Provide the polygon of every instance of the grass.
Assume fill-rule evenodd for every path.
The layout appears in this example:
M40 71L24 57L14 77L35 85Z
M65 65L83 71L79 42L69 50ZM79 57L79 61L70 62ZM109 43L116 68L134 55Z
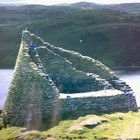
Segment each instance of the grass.
M86 140L103 139L123 139L140 138L140 112L130 112L126 113L122 113L106 114L100 116L98 115L90 115L78 118L77 120L65 120L61 121L58 125L48 130L44 131L38 131L32 130L34 131L20 132L20 127L11 127L4 129L3 128L0 132L0 136L1 140L7 140L11 138L12 140L16 140L17 136L23 139L24 140L44 140L48 139L57 140L71 140L75 139L78 140L82 139ZM108 121L104 121L100 124L95 127L91 128L85 127L83 125L79 125L83 122L88 120L90 119L94 119L92 120L97 121L103 119L107 120ZM75 127L76 129L71 130L72 127ZM80 128L77 129L78 124Z
M20 131L19 127L8 127L10 128L2 129L0 132L0 139L3 140L12 140L16 139L17 136L20 135Z
M140 130L139 125L140 127L140 121L139 116L140 118L140 112L137 113L131 112L127 113L118 113L100 116L97 117L103 117L109 120L108 122L103 123L92 129L84 128L83 130L77 131L72 132L74 133L69 132L67 128L68 128L76 122L73 121L68 123L67 121L61 122L58 127L54 128L53 128L46 133L51 134L54 136L57 136L57 138L62 136L62 132L63 133L63 137L69 137L70 139L82 137L89 140L94 138L97 139L101 139L105 138L109 139L126 138L140 138ZM67 123L66 124L66 125L63 124ZM79 121L78 119L77 121Z

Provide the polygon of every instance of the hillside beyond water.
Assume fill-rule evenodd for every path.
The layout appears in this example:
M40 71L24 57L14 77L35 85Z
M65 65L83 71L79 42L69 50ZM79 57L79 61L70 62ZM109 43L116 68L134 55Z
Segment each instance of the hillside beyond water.
M0 11L0 32L1 30L0 39L0 68L13 68L15 63L16 58L19 47L21 31L27 27L30 31L35 33L52 44L63 47L63 48L77 51L85 55L87 55L97 59L101 61L105 64L111 67L140 66L140 58L139 60L140 48L139 46L140 42L140 16L139 12L140 6L139 4L127 4L107 6L105 5L98 5L88 4L93 8L85 8L85 4L82 3L65 6L46 6L38 5L16 6L1 6Z

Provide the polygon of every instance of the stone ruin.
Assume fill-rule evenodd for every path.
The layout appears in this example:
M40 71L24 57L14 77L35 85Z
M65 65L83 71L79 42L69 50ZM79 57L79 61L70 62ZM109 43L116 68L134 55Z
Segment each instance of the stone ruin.
M79 53L72 51L67 50L48 44L50 43L45 42L39 37L33 34L28 31L23 31L22 39L20 48L16 63L13 78L9 89L9 93L3 110L3 121L5 126L20 126L25 127L31 129L36 129L49 128L55 125L59 120L61 116L65 115L70 114L76 113L80 115L89 114L93 112L101 112L132 111L137 111L137 106L135 97L131 88L124 82L119 79L113 71L112 71L106 66L100 62L90 57L84 56Z

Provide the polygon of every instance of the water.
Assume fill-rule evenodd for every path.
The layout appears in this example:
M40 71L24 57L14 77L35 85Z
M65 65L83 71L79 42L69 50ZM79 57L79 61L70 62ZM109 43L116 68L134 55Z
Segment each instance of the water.
M137 103L139 107L140 105L140 70L138 69L133 69L129 70L125 70L117 71L116 72L120 78L121 79L127 83L132 88L134 92L134 94L136 97Z
M0 108L2 108L5 102L7 96L8 90L8 88L10 84L12 78L13 70L2 69L1 71L0 69Z
M132 88L133 89L136 96L136 98L138 106L140 106L140 70L122 70L120 71L116 71L116 72L118 75L122 80L127 82ZM9 70L3 69L4 70L0 70L0 108L2 108L5 102L7 96L8 90L8 88L10 84L12 78L13 70Z

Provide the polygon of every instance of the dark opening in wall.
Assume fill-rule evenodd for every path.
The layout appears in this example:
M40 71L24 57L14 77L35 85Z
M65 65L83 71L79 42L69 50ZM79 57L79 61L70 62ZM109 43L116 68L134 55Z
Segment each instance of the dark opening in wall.
M54 76L56 77L51 77L53 81L61 93L80 93L84 92L97 91L103 88L103 85L99 85L95 79L86 79L88 78L83 79L69 78L71 77L65 78L67 77L60 77Z

